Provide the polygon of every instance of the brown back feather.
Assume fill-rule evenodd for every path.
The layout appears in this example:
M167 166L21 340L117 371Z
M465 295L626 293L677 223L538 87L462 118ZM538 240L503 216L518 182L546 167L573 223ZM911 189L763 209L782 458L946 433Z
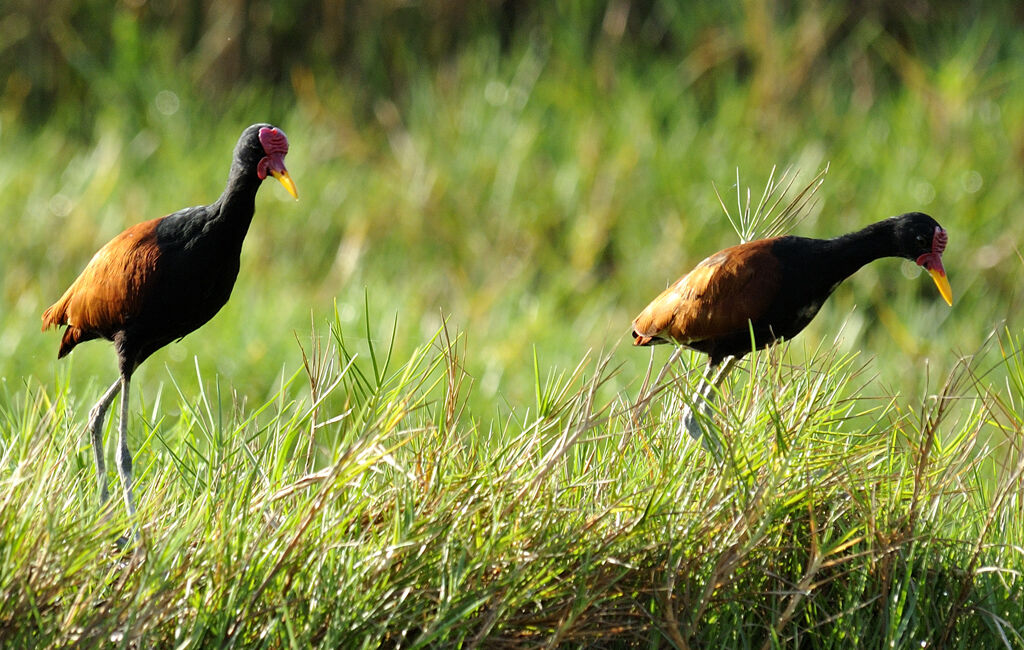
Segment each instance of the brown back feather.
M65 356L80 342L102 337L110 338L139 312L148 285L153 279L160 253L156 238L156 226L160 219L153 219L128 228L102 247L59 300L42 314L42 330L61 325L68 325L62 338L58 358Z
M779 280L779 262L771 252L773 239L752 242L725 249L707 258L654 299L633 322L634 345L651 345L672 339L682 344L725 336L748 327L748 321L757 319L764 312L775 297Z

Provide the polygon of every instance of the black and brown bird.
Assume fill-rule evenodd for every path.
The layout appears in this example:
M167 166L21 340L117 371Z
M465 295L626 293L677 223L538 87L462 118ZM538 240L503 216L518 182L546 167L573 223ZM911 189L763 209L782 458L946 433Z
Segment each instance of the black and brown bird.
M854 233L827 240L788 236L753 241L722 250L701 261L694 269L667 288L634 319L632 326L634 345L645 346L672 342L708 355L708 367L693 402L698 408L706 408L712 391L718 387L735 361L753 349L767 347L782 339L791 339L806 327L838 285L867 263L889 256L913 260L930 273L942 297L952 306L952 291L941 260L947 241L946 231L930 216L915 212L883 220ZM687 408L683 417L685 427L695 438L700 436L692 411Z
M283 131L269 124L254 124L244 130L235 147L226 188L214 204L186 208L169 215L131 226L101 248L62 297L42 314L43 329L66 325L57 358L65 357L81 342L102 338L113 342L118 358L119 376L90 411L88 429L95 457L101 504L107 502L108 494L102 439L102 421L117 392L122 393L117 463L129 517L136 511L132 494L132 458L126 442L130 379L137 367L158 349L191 333L211 319L228 300L239 270L241 247L253 217L256 192L268 174L279 180L296 200L297 190L283 163L289 144Z

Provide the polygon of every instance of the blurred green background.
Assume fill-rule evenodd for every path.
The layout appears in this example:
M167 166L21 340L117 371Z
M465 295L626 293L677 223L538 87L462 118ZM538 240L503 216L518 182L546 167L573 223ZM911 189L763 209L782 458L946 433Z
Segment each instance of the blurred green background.
M711 252L737 242L712 187L735 209L736 177L758 197L773 167L799 171L798 186L829 164L816 207L797 233L831 237L903 211L920 210L934 215L951 233L945 260L957 301L950 310L912 262L875 262L843 285L789 352L796 359L844 327L838 346L871 354L883 387L915 394L1002 323L1019 329L1024 139L1024 13L1019 3L753 2L358 2L7 0L0 12L0 212L5 215L0 261L0 378L15 392L27 381L72 381L85 403L116 376L110 345L92 342L58 364L58 334L39 332L40 313L60 296L98 247L130 224L217 198L224 184L234 142L247 124L266 120L283 127L292 142L287 162L302 198L295 204L276 183L261 190L232 301L207 327L156 354L140 371L142 400L172 375L187 386L194 362L249 400L262 400L302 364L297 339L308 346L311 323L323 336L336 307L347 339L390 342L393 326L398 359L426 341L444 319L466 335L476 405L532 402L534 348L544 368L573 368L588 350L612 352L621 368L608 390L634 389L652 354L629 347L629 322L661 289Z

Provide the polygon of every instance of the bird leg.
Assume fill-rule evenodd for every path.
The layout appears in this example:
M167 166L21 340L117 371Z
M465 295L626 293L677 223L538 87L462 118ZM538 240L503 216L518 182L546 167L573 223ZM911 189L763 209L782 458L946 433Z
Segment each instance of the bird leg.
M117 464L123 487L125 502L130 520L134 519L135 507L132 492L132 458L127 445L127 427L130 385L129 375L123 374L121 380L122 385L121 408L119 427L119 437L117 459Z
M681 421L682 427L695 440L699 440L702 434L694 409L700 412L702 416L707 414L710 410L715 391L719 388L726 376L732 369L736 362L736 357L730 356L719 366L709 363L702 377L692 401L693 409L688 405L684 407ZM713 374L714 379L710 380Z
M107 483L102 430L102 424L106 413L113 400L121 389L121 381L119 377L109 388L92 408L89 413L89 418L87 430L94 453L101 507L107 502L109 495Z

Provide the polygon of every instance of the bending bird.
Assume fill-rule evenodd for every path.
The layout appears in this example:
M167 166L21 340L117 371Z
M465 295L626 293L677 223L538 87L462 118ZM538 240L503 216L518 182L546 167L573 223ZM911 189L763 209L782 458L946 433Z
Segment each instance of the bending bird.
M141 363L160 348L191 333L211 319L228 300L239 270L241 246L253 218L255 196L263 180L270 174L297 200L297 190L283 162L289 147L284 131L269 124L254 124L243 131L235 147L226 187L220 197L210 205L185 208L169 215L134 225L104 244L60 299L42 314L42 330L65 325L57 358L65 357L81 342L103 338L113 343L118 359L119 376L90 411L87 429L94 452L101 507L109 498L102 440L102 421L114 398L121 393L117 467L130 520L134 518L135 506L132 494L132 457L127 445L127 422L131 376Z
M883 220L856 232L826 240L789 236L758 240L730 247L711 255L661 293L632 322L632 334L636 347L672 343L707 354L709 363L692 403L706 413L712 395L737 360L753 350L767 347L782 339L791 339L806 327L839 284L866 264L884 257L898 257L913 260L929 272L944 300L951 306L954 297L941 260L948 240L946 231L929 215L913 212ZM701 437L692 409L684 409L683 424L695 439Z

